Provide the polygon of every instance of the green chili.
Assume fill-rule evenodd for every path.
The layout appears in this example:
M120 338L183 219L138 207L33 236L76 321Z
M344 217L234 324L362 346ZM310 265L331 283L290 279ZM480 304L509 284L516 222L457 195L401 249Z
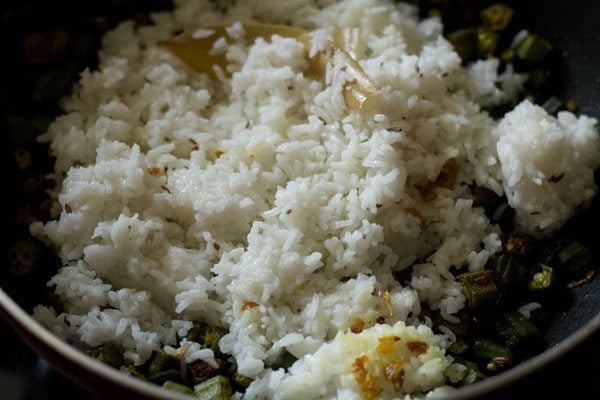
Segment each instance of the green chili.
M459 357L455 357L455 361L459 364L463 365L466 367L464 376L461 382L462 385L469 385L476 382L483 380L488 377L481 372L477 363L463 359Z
M503 369L513 363L514 357L512 352L509 347L500 344L491 340L482 339L480 340L476 340L473 346L473 354L478 357L488 362L487 367L488 370L494 372L498 370Z
M194 394L194 390L193 390L189 387L182 384L171 381L166 381L163 383L163 387L170 390L180 393L193 395Z
M112 366L119 369L123 364L123 359L121 350L114 345L110 344L107 344L94 349L89 350L88 353L90 356L104 363Z
M516 290L518 290L526 285L527 271L514 255L507 254L502 254L496 258L492 266L495 276L495 280L499 288L506 292Z
M568 277L578 274L588 268L592 261L592 255L590 251L580 243L578 241L574 241L558 252L557 257L563 268L561 268L564 274Z
M450 354L456 355L460 355L466 353L470 348L465 342L461 340L457 340L457 341L448 347L447 350Z
M489 58L493 56L496 51L500 38L498 34L490 30L486 29L479 29L477 33L477 56L480 58Z
M546 100L543 104L542 106L546 111L547 113L552 115L557 113L563 106L563 105L562 101L555 96L552 96Z
M533 63L541 63L553 49L552 45L545 39L538 35L531 33L527 33L525 37L519 41L515 48L516 56L521 59Z
M481 14L481 18L483 22L484 26L492 30L497 31L503 31L509 26L512 21L515 14L514 10L507 5L500 3L496 3L482 10Z
M214 327L206 327L203 336L202 344L207 348L212 349L215 355L223 355L219 347L219 340L224 336L225 332L224 330Z
M206 381L201 383L194 386L194 393L199 399L204 400L225 400L231 397L232 392L229 380L225 377L220 375L212 378Z
M482 271L465 273L459 276L458 279L461 283L463 292L468 302L470 308L477 314L489 311L495 306L499 293L498 288L494 282L493 271Z
M162 384L167 381L173 381L181 379L181 375L179 370L173 369L168 369L163 371L147 376L148 381L158 384Z
M167 353L162 349L157 352L149 366L147 375L150 380L152 380L152 377L157 376L163 372L170 369L179 369L179 360L174 356Z
M506 345L511 348L523 345L530 342L539 336L539 333L535 325L525 316L518 312L511 312L504 315L495 325L495 327L499 335L503 338Z

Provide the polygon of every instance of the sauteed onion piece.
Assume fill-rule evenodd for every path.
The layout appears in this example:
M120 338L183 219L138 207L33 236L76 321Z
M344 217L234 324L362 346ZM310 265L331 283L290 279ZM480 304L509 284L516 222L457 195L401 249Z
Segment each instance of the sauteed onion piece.
M315 79L324 80L328 64L339 65L353 79L345 84L343 93L347 108L359 110L367 100L378 92L365 72L357 62L361 49L358 30L334 28L332 49L329 53L319 52L312 57L309 53L311 45L310 33L304 29L283 25L247 23L240 25L245 41L251 43L260 38L268 41L275 35L283 37L296 39L304 44L305 56L308 66L306 71L307 75ZM215 77L215 67L219 67L226 73L227 60L224 52L213 51L218 40L223 40L227 43L240 38L234 38L229 29L232 25L218 25L201 29L193 33L189 32L178 35L160 43L171 51L194 70Z

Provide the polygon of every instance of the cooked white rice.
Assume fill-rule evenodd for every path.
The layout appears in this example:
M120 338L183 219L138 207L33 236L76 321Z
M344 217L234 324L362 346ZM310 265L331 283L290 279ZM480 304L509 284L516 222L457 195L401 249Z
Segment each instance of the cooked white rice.
M228 328L220 347L235 358L240 372L255 379L245 395L249 398L358 398L367 394L359 382L356 363L366 355L366 371L374 377L380 397L442 395L450 388L444 384L461 379L461 368L444 352L454 335L434 335L419 317L422 303L438 311L450 322L466 302L450 269L479 270L501 247L500 232L472 202L469 185L475 184L507 195L522 230L544 236L556 230L596 193L592 171L600 165L600 143L593 119L560 112L558 119L525 101L499 122L491 119L480 107L513 100L526 79L510 69L498 76L496 60L480 61L466 68L443 36L441 22L435 18L419 21L415 7L384 0L311 1L239 0L224 16L207 1L178 0L174 13L153 14L154 25L139 27L127 21L104 37L98 71L84 71L72 95L63 101L64 113L41 139L50 144L55 160L57 210L53 222L32 224L31 231L54 247L65 265L50 282L64 305L64 313L39 305L33 315L59 336L78 345L96 346L110 341L123 347L127 362L142 364L161 346L176 344L176 333L184 333L195 319ZM379 91L375 106L361 110L347 110L341 93L345 78L332 67L324 83L307 77L302 42L280 37L245 44L241 22L289 23L313 31L313 53L330 47L332 27L359 28L363 51L359 63ZM229 36L239 39L234 44L216 43L213 51L224 51L230 64L215 81L190 69L157 42L183 28L200 38L211 36L207 27L230 22ZM387 361L375 349L387 337L397 337L406 377L399 392L381 370ZM433 199L424 200L418 186L435 180L446 162L455 160L460 169L454 186L435 188ZM289 371L269 369L286 350L300 359ZM425 342L429 350L420 355L405 348L408 340ZM412 267L412 278L405 284L396 281L392 273ZM189 358L213 361L212 352L194 348ZM367 324L359 335L348 331L358 318ZM248 301L260 304L255 308L243 307ZM383 315L386 324L374 322Z

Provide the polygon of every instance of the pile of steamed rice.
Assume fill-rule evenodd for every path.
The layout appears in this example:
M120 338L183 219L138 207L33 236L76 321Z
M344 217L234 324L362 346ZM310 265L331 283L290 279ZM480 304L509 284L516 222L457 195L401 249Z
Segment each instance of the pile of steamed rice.
M209 1L178 0L174 12L154 14L152 27L125 22L104 37L98 71L85 70L71 96L63 100L64 112L43 137L55 157L56 207L53 222L32 224L31 231L54 247L65 265L49 282L61 299L64 313L42 305L34 310L35 317L61 338L84 348L112 342L123 348L126 361L139 366L198 320L226 328L229 332L220 342L221 349L235 359L240 373L255 379L245 394L246 398L345 398L444 395L464 372L444 350L455 339L451 333L433 334L430 319L418 317L423 303L451 322L466 301L450 268L463 272L481 270L492 255L501 249L500 232L473 203L469 185L477 185L507 196L519 229L542 237L555 231L596 193L592 171L600 165L600 143L594 119L562 111L555 117L525 100L498 122L489 117L481 108L515 99L526 78L507 69L499 75L497 60L479 61L465 68L443 34L437 17L419 21L415 7L384 0L312 1L239 1L223 14ZM332 65L324 82L306 77L302 42L280 37L248 43L240 36L225 48L229 73L214 79L194 71L157 43L179 31L238 21L288 24L312 30L313 45L322 50L331 45L332 27L359 28L363 50L359 63L379 91L376 108L349 111L342 92L347 76ZM436 188L434 199L423 200L417 186L435 180L444 164L454 159L459 167L454 186ZM286 350L299 359L289 370L271 368ZM212 351L198 348L189 358L212 361ZM410 281L398 282L392 274L411 267ZM360 320L365 330L354 334L349 328Z

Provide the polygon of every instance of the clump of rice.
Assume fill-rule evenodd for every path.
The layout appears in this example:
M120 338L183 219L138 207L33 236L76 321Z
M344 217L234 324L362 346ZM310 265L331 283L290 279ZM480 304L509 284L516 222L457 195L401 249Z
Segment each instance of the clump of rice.
M557 119L525 101L498 123L481 110L482 106L513 100L526 78L509 70L499 76L495 60L480 61L466 69L443 35L439 19L418 20L415 7L384 0L340 1L239 1L223 14L208 1L179 0L173 13L154 14L152 27L125 22L104 37L98 71L83 71L78 87L62 103L65 112L41 139L50 144L55 165L57 211L52 222L32 224L31 231L54 247L65 265L50 282L64 305L63 313L41 305L34 310L35 317L64 339L85 347L112 341L124 349L126 361L142 365L159 347L176 345L176 335L189 330L191 320L200 320L229 329L219 346L235 358L240 372L255 379L246 396L291 398L365 395L356 371L364 368L377 379L381 397L446 393L445 383L460 380L461 370L443 350L454 337L434 334L418 316L424 303L450 321L466 302L450 269L479 270L501 247L500 232L473 203L468 186L475 184L507 195L523 230L543 236L556 230L597 192L591 174L600 163L600 143L593 119L562 112ZM246 44L240 22L290 23L311 30L316 51L330 47L332 27L357 28L364 47L358 61L379 92L375 106L364 110L347 110L342 93L344 78L332 68L324 83L306 76L303 44L294 39L277 37ZM222 48L230 64L213 79L195 72L157 43L183 28L205 38L209 26L227 22L235 42ZM386 358L376 352L382 337L398 337L406 379L400 389L384 378ZM419 188L435 179L448 161L458 166L458 177L451 187L436 187L426 200ZM288 372L268 368L286 351L300 359ZM409 340L427 343L427 351L420 355L403 348ZM195 349L190 357L213 361L211 350ZM393 273L412 268L409 281L397 282ZM362 334L348 332L358 318L366 325ZM254 308L242 307L249 301L260 305Z
M503 118L494 133L498 136L497 149L504 179L504 188L510 206L516 210L518 224L525 230L533 233L544 234L555 231L574 215L578 207L589 203L597 189L594 183L594 171L599 165L600 144L595 119L584 116L578 118L569 112L559 112L556 118L549 115L540 107L525 101Z
M363 393L365 398L386 398L400 386L405 393L424 393L437 388L430 396L439 396L449 393L450 387L440 387L449 379L455 383L462 378L464 366L451 363L451 359L444 356L444 351L439 345L439 340L427 326L411 327L400 321L392 326L386 324L376 325L358 334L347 331L339 332L333 340L323 345L309 357L305 357L294 364L286 375L282 370L268 372L258 385L253 385L246 395L251 398L270 397L292 399L302 399L308 393L318 394L319 398L355 398L357 393Z

